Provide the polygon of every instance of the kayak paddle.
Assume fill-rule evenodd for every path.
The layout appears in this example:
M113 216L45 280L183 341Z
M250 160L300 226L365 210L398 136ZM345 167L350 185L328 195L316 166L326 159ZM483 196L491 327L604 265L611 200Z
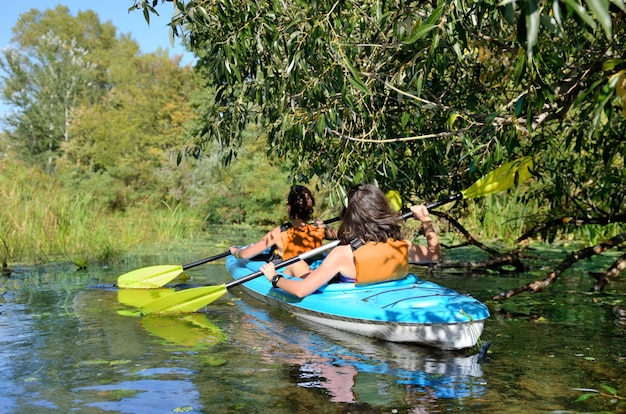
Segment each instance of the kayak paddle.
M184 271L191 268L213 261L223 258L229 255L231 251L227 251L217 255L202 259L192 263L183 265L158 265L146 267L129 272L118 277L117 286L121 288L148 289L158 288L162 287L173 280ZM336 217L331 219L324 221L325 225L339 221L341 217Z
M174 293L157 299L145 305L141 309L141 315L147 315L158 314L165 315L191 313L195 312L211 303L223 295L231 288L263 275L262 271L257 272L221 285L200 287L183 290ZM331 242L287 260L281 262L275 265L276 269L288 266L302 260L311 258L327 250L334 248L339 244L339 239Z
M429 209L436 208L456 200L468 199L485 196L506 190L516 185L525 181L531 177L530 168L532 168L532 159L528 156L504 164L481 178L471 186L461 192L426 206ZM409 212L400 217L404 218L411 217L412 213Z
M176 314L194 312L211 303L226 293L229 288L237 286L264 274L260 271L218 286L207 286L183 290L155 300L143 306L141 311L142 315L159 314ZM468 199L491 194L506 190L517 184L525 181L531 176L530 169L532 165L531 157L524 157L505 164L484 176L466 190L444 199L426 206L429 210L451 202L462 199ZM277 264L277 269L314 256L338 245L339 241L335 241ZM401 216L402 220L413 216L412 211ZM340 220L336 218L324 223Z
M174 279L186 270L203 264L223 258L229 255L231 251L226 251L217 255L202 259L192 263L183 265L158 265L141 268L124 274L118 277L117 286L121 288L126 288L149 289L162 287Z

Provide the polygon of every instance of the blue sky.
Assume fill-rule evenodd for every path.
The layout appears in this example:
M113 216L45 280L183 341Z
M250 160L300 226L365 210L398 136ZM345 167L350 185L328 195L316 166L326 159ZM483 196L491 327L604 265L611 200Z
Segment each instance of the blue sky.
M161 16L151 15L150 26L146 23L143 13L139 10L128 13L128 8L133 5L133 0L12 0L3 3L2 10L0 14L0 49L9 46L12 35L12 29L20 15L34 8L39 10L52 9L60 4L68 7L72 15L76 16L79 11L92 10L98 14L101 22L109 21L116 27L118 35L122 33L129 34L140 46L141 53L149 53L154 52L159 48L168 51L169 56L184 55L181 64L188 64L193 62L193 55L185 51L184 47L177 41L173 47L170 43L169 28L165 25L171 20L172 10L172 3L161 4L161 0L156 8ZM4 104L0 100L0 115L6 111Z

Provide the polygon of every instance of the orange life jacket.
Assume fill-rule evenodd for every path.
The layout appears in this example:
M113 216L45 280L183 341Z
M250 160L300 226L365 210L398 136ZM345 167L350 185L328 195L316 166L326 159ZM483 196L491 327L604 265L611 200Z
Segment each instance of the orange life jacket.
M324 239L325 231L323 228L319 228L311 224L308 224L303 227L297 228L292 226L281 232L281 240L283 249L282 260L287 260L318 247L322 246Z
M354 251L355 264L356 268L356 285L363 285L387 281L402 279L408 275L408 249L409 243L405 240L400 240L388 239L387 242L367 242Z

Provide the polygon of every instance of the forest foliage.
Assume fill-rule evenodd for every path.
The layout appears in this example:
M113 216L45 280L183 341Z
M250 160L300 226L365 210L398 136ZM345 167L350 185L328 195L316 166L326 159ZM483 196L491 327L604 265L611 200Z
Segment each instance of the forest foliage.
M222 167L219 147L206 150L203 160L176 160L189 141L185 128L190 128L196 115L190 106L192 102L210 101L213 94L198 87L201 83L190 66L181 66L179 56L170 57L164 52L141 54L137 43L126 34L117 35L111 22L101 22L95 12L87 10L72 16L67 7L60 5L53 9L33 9L21 15L13 28L12 44L0 54L1 96L10 109L4 120L5 127L0 136L0 193L5 203L0 213L0 261L4 264L24 260L44 261L64 256L72 260L77 257L106 259L141 243L173 243L193 233L199 234L207 223L275 224L285 219L284 201L290 185L285 167L270 165L264 150L258 151L262 131L250 125L242 150L251 152L250 158L227 168Z
M267 130L268 149L286 160L296 181L319 175L340 197L348 185L363 181L377 181L381 187L398 189L407 200L431 200L460 191L502 162L525 156L534 158L536 181L524 200L540 200L544 206L528 223L540 223L563 215L623 222L626 193L626 175L624 165L626 118L626 60L623 54L626 24L626 8L622 0L577 2L495 1L414 2L404 1L289 2L176 0L172 1L134 1L148 19L151 12L174 8L171 26L175 34L185 39L199 60L196 69L215 93L214 104L204 110L204 125L194 131L195 139L187 149L188 155L199 155L203 147L218 141L228 163L235 155L247 123L258 122Z
M126 34L116 35L116 29L111 22L102 23L93 11L82 11L72 17L67 7L60 5L53 9L40 10L32 9L20 16L14 27L11 46L2 52L0 60L2 97L12 110L4 119L6 126L0 145L3 161L18 160L30 167L39 167L71 191L90 194L111 211L122 211L142 204L148 209L170 206L194 207L200 215L214 222L231 221L228 214L215 214L212 207L224 194L223 190L216 192L214 176L226 175L219 162L211 162L212 150L206 151L207 157L198 169L190 162L177 163L177 157L188 142L187 125L193 125L194 112L190 103L212 98L214 94L198 87L200 83L191 66L181 66L179 56L170 57L164 52L140 54L138 44ZM259 208L247 205L248 222L277 220L283 216L268 210L268 205L283 199L290 185L281 167L268 167L273 177L267 177L267 184L273 183L277 194L267 198ZM254 146L261 132L249 134L247 141ZM249 178L257 184L266 184L263 176Z
M180 67L180 59L163 53L139 54L138 44L90 11L72 16L66 7L25 12L13 28L13 46L3 51L0 59L2 99L12 107L0 140L2 162L41 170L68 192L91 197L108 213L185 209L206 223L274 224L284 219L284 197L291 183L307 183L316 188L320 202L329 196L331 204L320 203L320 216L333 215L351 183L370 182L401 192L405 204L441 199L458 192L506 161L530 155L534 162L532 182L498 198L457 203L444 213L449 221L470 216L485 224L488 207L501 216L513 206L519 240L540 236L549 240L587 225L608 226L606 236L623 234L626 176L624 165L626 118L626 64L624 38L626 9L622 0L539 3L533 0L514 1L394 2L375 0L363 2L287 2L180 0L129 0L130 9L142 9L145 15L174 7L171 28L197 57L196 67Z
M161 0L135 0L132 8L142 9L146 19L163 8L174 9L170 25L175 35L184 39L199 59L195 69L215 94L213 104L205 109L185 154L196 157L207 147L219 143L225 164L233 160L242 141L242 132L250 122L260 124L267 132L267 148L288 164L294 181L317 177L341 200L347 187L358 182L376 182L384 189L397 189L408 203L438 199L459 192L500 164L526 156L533 157L534 183L517 197L519 203L538 207L524 217L525 232L517 239L522 241L538 235L550 241L577 226L608 225L606 249L623 246L626 197L625 136L626 126L626 7L623 0L603 0L539 2L535 0L476 1L468 0L419 2L375 0L355 1ZM468 203L457 203L450 219L468 212ZM619 273L626 264L624 255L611 267Z

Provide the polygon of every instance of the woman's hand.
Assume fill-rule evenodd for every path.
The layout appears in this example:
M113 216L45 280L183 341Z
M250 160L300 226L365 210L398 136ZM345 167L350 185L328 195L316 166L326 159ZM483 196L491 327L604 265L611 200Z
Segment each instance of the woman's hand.
M274 264L271 262L269 262L260 267L260 269L268 280L271 282L272 278L277 275L277 273Z
M411 212L413 213L414 217L418 219L422 222L426 222L431 221L430 216L428 210L425 205L421 204L423 205L415 205L410 207Z
M325 229L326 227L326 225L323 220L322 220L318 218L318 219L313 220L312 224L318 228Z

